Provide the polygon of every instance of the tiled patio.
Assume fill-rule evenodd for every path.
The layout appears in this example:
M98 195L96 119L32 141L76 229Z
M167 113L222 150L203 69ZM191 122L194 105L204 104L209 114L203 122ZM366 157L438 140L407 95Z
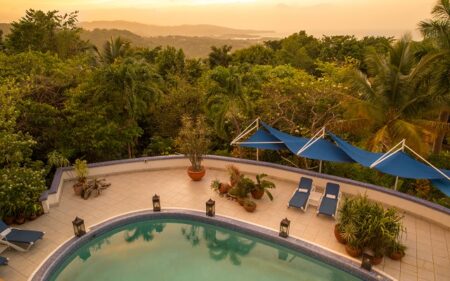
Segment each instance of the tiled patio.
M323 246L346 256L344 246L336 241L333 234L334 220L321 216L315 216L316 207L309 207L306 213L293 209L287 209L286 205L297 184L293 182L274 180L278 188L272 192L275 198L271 203L266 197L258 202L256 213L248 213L235 202L220 197L210 189L209 184L215 178L225 181L228 179L226 172L217 170L208 170L205 178L200 182L192 182L187 176L184 169L166 170L122 174L107 177L107 181L113 184L100 197L84 200L74 195L70 183L66 183L59 206L51 208L50 213L46 214L34 221L27 223L20 228L41 230L46 232L44 239L40 241L26 254L11 250L6 251L1 254L10 258L10 264L0 268L0 279L11 281L27 280L45 258L62 243L73 235L71 221L77 216L82 217L89 226L123 213L151 207L151 197L156 193L161 196L162 208L171 207L204 210L205 201L211 197L216 201L216 213L275 229L278 229L281 218L288 217L291 221L291 235ZM407 231L405 242L408 247L406 255L400 263L386 258L378 268L400 280L450 280L450 230L411 215L405 215L404 221Z

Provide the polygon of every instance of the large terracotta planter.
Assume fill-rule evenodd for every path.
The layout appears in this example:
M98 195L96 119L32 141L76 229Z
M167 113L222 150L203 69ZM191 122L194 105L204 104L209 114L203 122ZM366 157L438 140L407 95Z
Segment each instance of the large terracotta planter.
M362 252L362 250L360 249L354 248L352 247L348 244L346 244L345 247L346 252L352 257L358 258L357 257L361 256Z
M383 256L374 256L371 260L371 264L374 265L379 265L382 261L383 260Z
M3 221L8 225L12 225L14 223L15 217L13 216L5 216L4 218L3 216Z
M264 190L253 190L252 192L251 190L252 197L255 199L260 199L262 198L264 194Z
M341 233L339 229L339 225L341 224L336 224L334 228L334 234L338 242L345 245L346 243L347 245L347 241L343 238Z
M18 214L20 215L16 216L15 221L16 224L20 225L25 223L26 218L24 214Z
M206 172L205 168L203 166L201 171L194 171L193 172L192 167L189 167L187 171L188 174L190 178L194 181L200 181L204 176Z
M400 260L406 255L402 252L394 252L390 254L389 257L394 260Z

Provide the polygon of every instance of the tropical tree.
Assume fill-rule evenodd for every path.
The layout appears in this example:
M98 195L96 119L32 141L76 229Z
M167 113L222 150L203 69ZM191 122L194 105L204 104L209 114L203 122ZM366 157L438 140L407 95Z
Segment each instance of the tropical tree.
M60 15L57 10L45 12L38 10L30 9L26 11L26 15L18 21L11 24L11 32L7 35L6 46L10 52L21 52L31 50L56 53L61 57L69 57L77 54L89 47L87 43L80 39L79 34L81 29L76 26L77 18L77 12L73 12L68 14Z
M104 44L102 52L100 52L96 49L97 53L99 56L101 61L106 64L112 64L118 58L123 58L129 53L130 49L130 42L127 41L123 39L120 36L114 39L112 38Z
M450 119L450 0L439 0L432 10L433 19L426 20L419 23L419 29L425 38L431 39L434 44L434 51L430 53L433 58L430 62L430 71L432 71L435 81L435 87L434 89L438 95L446 97L439 107L440 111L438 121L444 123L448 123ZM433 152L438 154L441 150L443 141L448 130L448 126L442 126L437 128L433 147Z
M429 80L429 76L427 70L428 60L424 58L417 60L415 45L407 35L390 47L388 55L381 55L373 50L368 52L365 59L368 69L368 76L358 70L350 71L348 79L356 93L344 103L347 110L347 120L356 121L368 129L371 135L368 139L368 147L373 150L380 151L387 149L404 138L409 146L424 154L429 152L429 144L432 138L433 127L440 126L439 122L428 120L424 113L436 104L436 93L432 90L433 86Z
M211 48L211 52L208 57L210 68L214 68L218 66L228 67L232 59L231 55L228 53L231 51L232 47L233 46L225 45L221 47L212 46Z
M216 131L220 137L227 139L226 123L230 121L236 133L241 131L240 121L250 110L250 105L246 94L246 90L243 84L242 77L237 67L231 67L227 68L220 66L212 70L207 77L207 104L209 116L213 119Z

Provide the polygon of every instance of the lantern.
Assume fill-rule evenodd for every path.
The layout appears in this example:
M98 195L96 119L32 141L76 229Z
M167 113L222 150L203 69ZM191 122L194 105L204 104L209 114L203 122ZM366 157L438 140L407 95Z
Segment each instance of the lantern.
M153 205L153 211L155 212L159 212L161 210L160 197L156 194L155 194L152 199Z
M372 265L371 261L372 261L373 256L366 252L364 252L362 256L362 258L361 267L369 271L371 271Z
M209 199L206 203L206 215L212 217L215 215L215 201L214 201L211 199Z
M78 217L77 216L73 222L72 221L74 231L74 235L78 237L79 237L83 236L86 232L85 227L84 220Z
M287 238L289 235L290 221L286 218L282 220L280 224L280 229L279 236L284 237L282 238Z

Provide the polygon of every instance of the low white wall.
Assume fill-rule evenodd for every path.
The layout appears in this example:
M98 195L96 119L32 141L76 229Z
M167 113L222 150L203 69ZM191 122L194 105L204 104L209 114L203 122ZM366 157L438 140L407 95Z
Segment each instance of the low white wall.
M414 201L404 198L405 195L398 193L398 195L387 193L373 188L366 184L348 180L331 176L298 169L294 171L266 163L251 161L222 157L213 157L208 157L203 161L203 165L208 168L217 169L225 169L227 165L233 164L239 168L242 172L255 174L262 173L266 173L272 177L295 182L298 182L301 176L312 177L314 186L324 187L328 181L335 182L340 184L342 193L355 195L361 193L366 193L370 199L403 210L416 216L422 217L433 222L444 226L450 229L450 214L444 212ZM148 158L136 159L130 162L124 161L116 161L94 164L89 169L89 177L94 177L105 176L114 174L154 170L188 167L189 163L188 159L176 157L161 158L155 159ZM61 174L56 193L50 193L47 198L42 204L50 206L58 204L61 194L64 182L75 178L75 173L70 169L65 169Z

